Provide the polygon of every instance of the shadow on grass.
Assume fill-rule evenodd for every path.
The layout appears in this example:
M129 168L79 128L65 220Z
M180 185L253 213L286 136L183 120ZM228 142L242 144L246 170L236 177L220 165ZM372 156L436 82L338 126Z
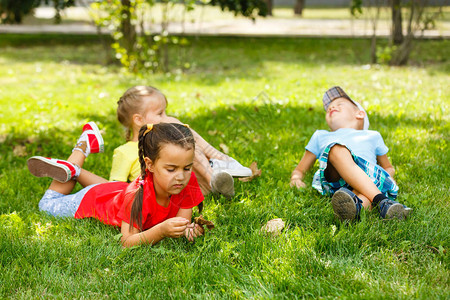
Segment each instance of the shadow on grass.
M345 65L363 65L370 64L370 39L330 38L265 38L231 37L187 37L190 46L182 48L172 46L170 55L173 72L186 62L192 66L185 72L189 74L199 74L198 80L207 85L216 85L224 80L224 75L229 78L258 78L259 74L265 63L276 62L296 65L317 66L322 64ZM109 47L111 40L110 36L87 35L29 34L4 34L0 44L3 49L2 56L12 61L33 62L62 62L79 65L90 64L103 64L113 61L113 52ZM449 41L418 41L412 54L410 64L418 67L431 66L430 72L447 72L450 68L445 50L448 48ZM381 47L385 46L386 42L382 40L378 43Z
M294 223L296 212L289 212L285 202L291 199L302 199L297 205L310 211L306 218L304 213L298 214L298 218L312 221L316 218L327 223L331 222L329 214L323 218L317 205L330 205L309 187L307 191L297 191L289 188L289 177L304 152L304 148L316 129L327 129L322 108L305 105L299 106L267 102L262 104L226 106L207 111L194 117L179 117L182 121L189 124L213 146L220 150L229 149L228 154L247 166L255 160L263 172L261 177L249 183L236 181L237 196L229 204L235 205L244 199L242 206L251 205L263 216L274 216L290 215ZM26 167L26 159L34 154L64 159L68 156L81 130L77 127L70 131L52 128L31 139L22 135L18 129L10 133L0 146L1 156L2 182L6 188L1 191L3 201L0 206L0 213L22 209L29 206L14 199L15 192L9 187L20 187L19 193L34 193L33 202L36 210L38 195L51 180L31 177ZM427 132L430 128L430 119L399 117L391 115L385 117L371 113L371 128L375 130L380 127L386 143L391 150L388 155L393 158L394 166L416 173L425 173L420 162L410 162L416 159L416 151L421 148L422 161L427 161L425 183L433 183L435 189L445 191L445 183L441 181L442 171L440 162L449 160L449 153L445 151L436 136L442 136L448 141L447 123L442 120L435 120L432 126L434 133L427 136L415 137L414 133L406 132L401 145L396 145L396 136L388 133L394 128L405 130L409 128ZM103 177L108 178L114 148L124 143L123 130L116 120L115 113L112 109L110 114L104 117L89 113L79 114L79 119L90 119L96 121L103 132L105 143L105 153L92 155L87 160L84 167ZM415 180L415 174L401 174L400 186ZM22 156L14 154L16 147L24 147ZM311 182L312 171L307 174L306 182ZM267 203L253 200L263 198ZM223 205L227 206L228 201L220 200ZM271 199L265 199L265 194L270 195ZM418 186L413 186L413 190L408 189L411 193Z

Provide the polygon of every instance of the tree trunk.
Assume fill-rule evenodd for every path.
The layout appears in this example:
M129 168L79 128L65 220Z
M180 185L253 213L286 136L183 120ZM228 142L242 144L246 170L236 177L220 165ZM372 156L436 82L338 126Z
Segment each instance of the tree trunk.
M393 52L391 60L390 60L389 64L393 66L402 66L407 64L409 57L410 54L413 48L413 41L414 37L412 36L407 36L404 40L402 44L399 46L397 50Z
M296 3L294 7L294 14L297 15L301 16L302 14L303 9L305 4L305 0L296 0Z
M267 8L267 14L268 16L272 16L274 14L272 13L273 7L273 0L263 0L266 2Z
M120 28L123 35L124 48L126 49L127 53L131 53L132 49L133 50L136 39L136 31L134 27L131 23L131 4L130 0L121 0L122 7L121 12L122 16L121 21L121 26Z
M391 0L392 16L392 28L391 37L392 43L395 45L399 45L403 43L404 38L402 30L402 23L401 0Z

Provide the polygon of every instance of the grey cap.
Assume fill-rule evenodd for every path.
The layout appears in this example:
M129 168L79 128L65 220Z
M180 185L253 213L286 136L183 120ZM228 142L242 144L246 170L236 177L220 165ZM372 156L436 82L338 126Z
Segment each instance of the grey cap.
M364 111L365 115L364 120L363 129L366 130L369 128L369 120L366 112L362 106L357 102L350 98L341 87L337 86L334 86L326 91L323 97L323 105L325 110L327 110L330 103L334 100L338 98L345 98L349 100L355 104L358 108L359 110Z

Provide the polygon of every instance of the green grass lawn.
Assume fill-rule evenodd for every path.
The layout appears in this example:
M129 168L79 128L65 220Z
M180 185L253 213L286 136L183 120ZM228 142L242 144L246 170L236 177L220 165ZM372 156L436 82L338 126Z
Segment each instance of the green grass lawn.
M450 67L448 57L449 41L424 41L418 44L408 67L369 66L369 39L285 39L207 38L191 39L192 48L174 51L173 57L185 57L192 67L186 72L139 76L124 72L117 66L105 66L106 55L97 37L1 35L0 44L0 298L205 298L341 298L448 299L450 295L449 250L450 246L449 97ZM26 166L27 157L38 155L64 158L68 156L84 122L94 120L104 132L106 153L89 156L85 168L108 178L113 149L123 143L123 132L115 116L116 101L126 89L137 84L154 85L168 96L168 112L189 124L217 148L223 142L229 149L229 154L247 165L256 160L263 176L249 183L235 181L236 195L232 200L210 195L205 200L204 216L216 223L216 228L192 244L182 239L167 239L153 247L145 246L123 250L118 242L118 230L91 219L81 220L54 218L38 211L38 202L51 180L30 176ZM364 212L359 223L343 224L334 219L330 199L319 195L310 187L301 191L289 188L289 176L303 154L304 147L316 129L326 129L321 99L324 91L332 85L340 85L368 111L372 129L380 131L390 151L388 155L396 170L396 179L400 187L399 201L413 208L412 217L405 221L382 221L375 212ZM273 218L282 218L288 225L279 237L269 238L260 233L261 226ZM310 183L314 172L310 172L305 181Z

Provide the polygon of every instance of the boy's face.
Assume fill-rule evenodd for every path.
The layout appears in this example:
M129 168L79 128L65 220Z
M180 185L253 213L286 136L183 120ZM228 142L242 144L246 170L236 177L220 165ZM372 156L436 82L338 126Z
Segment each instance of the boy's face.
M360 129L361 120L363 120L364 116L364 112L360 111L351 101L345 98L337 98L330 103L326 112L326 121L331 131L335 131L341 128L349 128Z
M159 93L155 93L154 95L148 96L143 97L143 101L142 120L144 124L157 124L163 121L167 117L165 112L166 106L166 101L164 97Z

